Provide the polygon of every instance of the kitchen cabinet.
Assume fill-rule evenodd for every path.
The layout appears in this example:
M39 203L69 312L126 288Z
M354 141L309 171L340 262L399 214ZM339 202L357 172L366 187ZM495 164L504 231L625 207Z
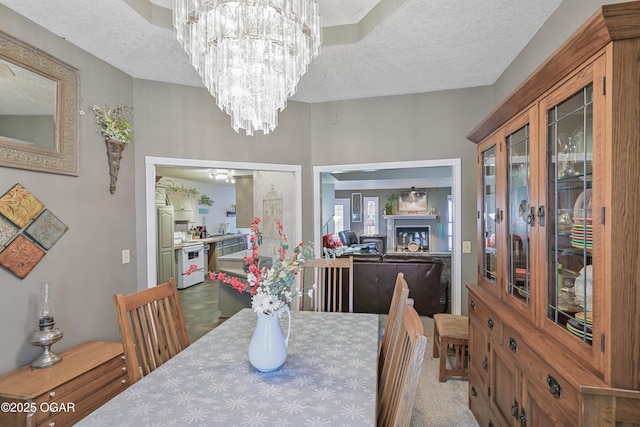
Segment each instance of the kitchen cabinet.
M176 273L175 267L176 261L174 250L174 211L173 206L158 206L157 209L157 270L157 283L164 283L171 277L176 278Z
M0 425L17 427L46 426L59 426L72 425L128 387L125 362L121 343L90 341L61 352L62 361L48 368L36 369L26 366L0 376L0 400L3 404L3 409L0 413Z
M186 191L177 191L167 190L166 194L170 204L174 209L174 221L179 222L195 222L194 212L195 196Z
M248 248L247 239L247 235L243 234L236 237L228 237L221 241L217 243L216 248L216 252L218 256L220 256L228 254L246 250Z
M478 284L469 285L470 349L470 407L479 420L497 425L581 425L585 422L582 389L593 386L603 395L614 394L613 388L640 390L640 316L640 274L637 267L640 252L637 242L640 237L640 164L640 120L640 1L603 6L501 104L467 136L478 145ZM640 421L640 403L634 413Z
M239 176L235 177L236 181L235 183L236 195L236 226L239 228L250 228L252 222L254 218L254 207L253 184L253 176L246 175L248 176Z
M236 235L222 235L202 240L205 245L205 251L207 251L207 271L217 271L220 267L218 261L219 256L221 256L248 250L248 245L247 234L240 234ZM241 257L244 258L245 254Z

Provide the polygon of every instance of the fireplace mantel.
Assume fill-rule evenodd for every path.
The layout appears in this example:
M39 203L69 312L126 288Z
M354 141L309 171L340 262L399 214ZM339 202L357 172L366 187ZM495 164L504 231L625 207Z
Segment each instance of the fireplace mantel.
M383 215L387 223L387 250L393 252L397 250L395 227L406 224L409 225L413 225L417 223L414 221L425 221L432 220L439 221L439 215L421 214L396 214L394 215ZM430 236L428 236L429 242L430 243ZM428 247L432 247L429 243ZM428 224L422 223L426 226Z
M435 220L439 218L439 215L417 214L398 214L394 215L383 215L383 217L387 220L409 219L426 220Z

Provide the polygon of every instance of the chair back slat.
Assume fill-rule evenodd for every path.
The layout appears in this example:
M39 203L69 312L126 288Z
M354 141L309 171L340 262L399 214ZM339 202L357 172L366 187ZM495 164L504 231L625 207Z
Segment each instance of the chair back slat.
M166 357L165 361L174 356L180 351L180 347L176 329L171 326L171 319L175 318L175 313L170 300L167 298L158 301L159 308L158 313L159 320L163 325L162 329L163 334L158 337L163 340L161 348L166 348Z
M175 282L171 277L168 281L155 287L147 289L125 296L121 294L114 295L114 302L116 309L125 356L129 380L131 384L153 371L188 346L189 340Z
M144 375L146 375L150 372L155 369L155 360L153 348L159 348L158 344L153 342L154 338L152 331L153 327L149 320L149 315L147 312L148 308L146 305L136 308L131 312L136 314L132 318L132 322L139 322L139 328L141 332L138 343L138 347L139 351L146 363L142 364Z
M299 307L301 310L305 309L304 302L306 293L313 285L317 285L310 306L310 310L333 312L345 311L343 294L347 285L348 287L348 311L353 313L353 257L331 259L319 258L305 261L302 275L300 288L303 294L300 300ZM311 277L310 283L305 278L306 275Z
M379 387L378 412L378 426L385 427L409 426L415 401L415 397L427 343L427 339L424 334L424 328L417 313L413 307L405 305L402 317L402 322L397 341L383 370L384 387Z
M404 278L404 274L401 271L397 276L387 319L380 347L379 361L378 365L379 369L379 373L378 377L381 378L382 370L398 338L399 331L402 323L402 318L405 306L411 302L408 297L409 291L408 284ZM382 386L385 384L379 384Z

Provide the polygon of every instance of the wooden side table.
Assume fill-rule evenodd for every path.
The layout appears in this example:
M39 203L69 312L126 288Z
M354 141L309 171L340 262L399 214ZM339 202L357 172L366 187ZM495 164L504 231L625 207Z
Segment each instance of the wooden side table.
M34 369L28 365L0 376L0 426L24 427L46 426L50 427L72 425L125 389L128 385L122 344L114 342L89 341L60 353L63 358L61 362L48 368Z
M434 322L433 357L435 358L440 357L439 374L439 382L446 382L446 375L468 377L468 330L469 318L465 316L442 313L438 313L433 316ZM454 366L450 369L447 368L447 356L451 353L455 354L455 361Z

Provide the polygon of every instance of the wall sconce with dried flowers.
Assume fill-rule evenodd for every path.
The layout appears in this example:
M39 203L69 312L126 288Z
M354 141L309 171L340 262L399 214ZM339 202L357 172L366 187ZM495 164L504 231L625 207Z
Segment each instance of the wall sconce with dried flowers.
M116 182L122 156L122 152L127 144L129 144L133 135L130 122L126 116L132 111L132 108L119 103L115 108L109 109L106 104L102 107L95 105L91 106L95 116L95 123L99 125L98 131L105 139L109 164L110 182L110 193L114 195L116 188Z

